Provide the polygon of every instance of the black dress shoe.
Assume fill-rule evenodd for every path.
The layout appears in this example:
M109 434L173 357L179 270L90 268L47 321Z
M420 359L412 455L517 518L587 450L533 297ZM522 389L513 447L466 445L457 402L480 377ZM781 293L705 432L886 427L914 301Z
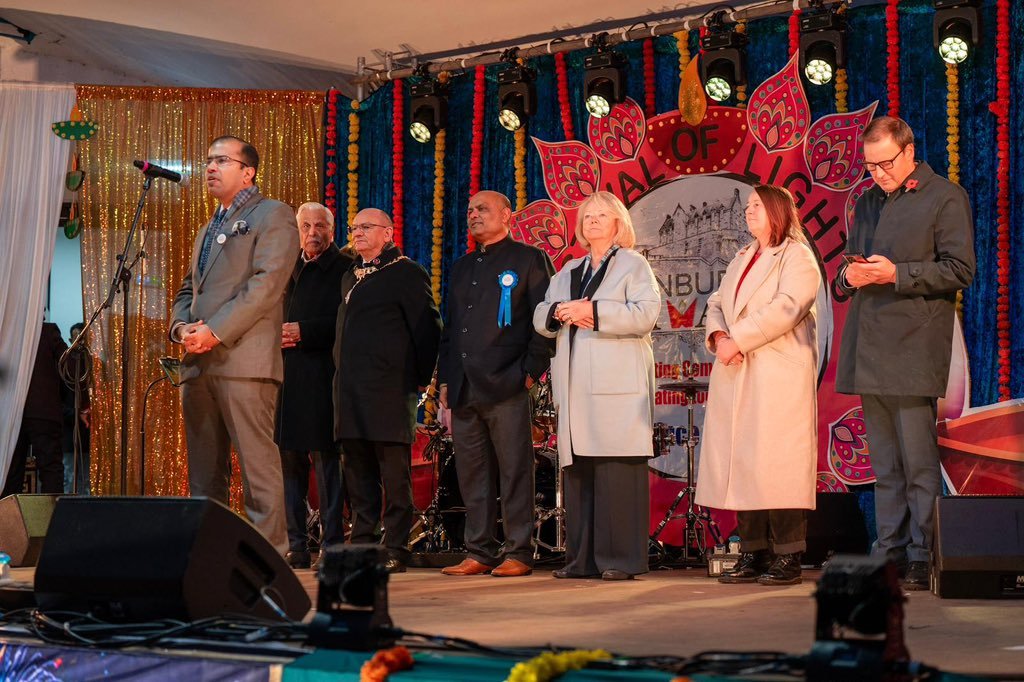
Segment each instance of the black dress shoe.
M631 580L635 577L633 575L617 569L609 569L602 572L601 579L608 581L627 580Z
M905 590L912 591L921 591L930 589L930 571L928 563L923 561L913 561L908 563L906 574L902 582L902 586Z
M772 555L766 550L760 550L755 552L743 552L735 565L730 569L724 572L717 580L721 583L731 584L756 582L759 577L766 572L772 562Z
M407 571L406 564L394 557L388 559L384 565L385 568L389 574L399 573L403 573Z
M562 569L557 569L552 571L552 577L559 579L584 579L602 577L593 573L589 575L573 573L564 568Z
M288 551L285 557L289 566L294 569L308 569L311 565L311 557L309 552L301 551Z
M777 555L771 565L764 574L757 578L758 583L764 585L790 585L802 583L801 572L800 553Z

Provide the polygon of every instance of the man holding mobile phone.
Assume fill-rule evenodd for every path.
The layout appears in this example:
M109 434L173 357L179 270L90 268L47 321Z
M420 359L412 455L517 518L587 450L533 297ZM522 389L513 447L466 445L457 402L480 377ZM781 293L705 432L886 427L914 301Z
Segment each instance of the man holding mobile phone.
M936 429L937 399L945 394L950 364L956 293L971 283L975 270L972 217L966 191L936 174L926 163L914 161L914 133L902 119L885 116L873 120L863 134L864 165L876 183L857 202L845 256L832 290L852 298L842 337L835 390L861 396L874 476L877 538L871 553L892 559L905 570L905 589L928 589L935 498L942 492Z

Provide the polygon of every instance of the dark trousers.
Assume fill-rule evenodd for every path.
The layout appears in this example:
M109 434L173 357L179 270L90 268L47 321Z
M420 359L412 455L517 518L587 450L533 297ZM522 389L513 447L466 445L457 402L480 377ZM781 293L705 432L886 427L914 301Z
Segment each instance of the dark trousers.
M532 566L534 549L535 476L531 424L530 396L525 389L508 399L497 403L478 402L468 389L462 391L461 405L452 410L452 428L459 487L467 510L465 533L465 542L469 555L476 560L490 566L496 566L505 558L512 558ZM499 489L505 542L503 549L496 536Z
M414 517L411 476L411 444L352 439L343 439L343 480L349 497L352 527L350 540L353 544L377 542L376 527L381 517L382 495L384 499L383 523L385 531L385 544L391 557L406 562L409 556L408 544Z
M573 575L597 575L606 570L615 569L634 575L648 572L649 490L647 459L643 457L583 457L574 455L572 464L563 469L566 516L566 569Z
M937 400L929 397L861 395L870 449L871 465L876 476L875 501L877 539L872 548L872 554L887 557L899 563L906 561L928 561L932 542L935 500L941 493L941 479L936 428Z
M307 522L307 504L311 458L314 465L319 503L321 529L320 548L344 542L343 503L340 456L336 453L281 451L282 470L284 479L285 506L289 551L308 552Z
M63 492L64 478L64 471L62 445L62 423L42 419L26 418L22 422L19 436L14 449L11 463L1 497L23 492L26 463L30 444L36 463L40 493L58 494Z
M740 548L742 552L755 552L768 549L775 555L806 552L807 509L772 509L770 510L750 510L737 512L737 533L741 539Z

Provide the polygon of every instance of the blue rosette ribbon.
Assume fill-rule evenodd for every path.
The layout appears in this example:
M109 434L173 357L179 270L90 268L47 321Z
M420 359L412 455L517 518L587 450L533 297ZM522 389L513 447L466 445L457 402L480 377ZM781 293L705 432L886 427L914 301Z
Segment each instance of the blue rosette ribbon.
M498 328L510 326L512 322L512 315L511 292L517 286L519 279L517 274L511 270L506 270L499 275L498 282L501 288L501 296L498 314Z

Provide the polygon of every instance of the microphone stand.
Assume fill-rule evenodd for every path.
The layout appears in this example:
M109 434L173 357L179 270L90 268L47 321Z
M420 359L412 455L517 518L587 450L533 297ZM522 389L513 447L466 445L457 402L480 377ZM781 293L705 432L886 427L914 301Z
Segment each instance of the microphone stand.
M161 382L169 379L168 375L163 375L150 382L144 394L142 406L142 410L140 430L140 456L139 460L140 482L140 495L145 496L145 459L146 437L146 416L148 399L152 390Z

